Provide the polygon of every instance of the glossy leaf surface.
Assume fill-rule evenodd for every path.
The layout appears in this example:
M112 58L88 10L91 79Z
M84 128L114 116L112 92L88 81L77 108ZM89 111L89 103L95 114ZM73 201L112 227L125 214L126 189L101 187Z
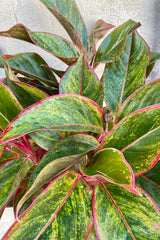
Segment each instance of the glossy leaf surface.
M19 203L19 208L21 207L26 200L44 184L52 179L55 175L60 173L65 169L70 167L78 161L79 162L80 162L80 158L88 152L93 150L98 147L99 144L97 140L93 137L89 135L81 134L75 134L77 135L72 135L60 140L56 143L54 145L44 156L39 164L33 171L30 177L30 181L28 187L29 189L25 195L21 200Z
M104 147L113 147L118 149L122 151L127 161L131 166L135 174L139 174L147 170L156 163L158 154L159 154L160 137L159 132L160 134L160 118L159 120L160 112L160 103L137 111L121 120L112 130L107 136L104 141Z
M153 202L142 192L143 196L138 196L134 194L119 186L111 184L105 184L105 188L99 185L96 186L94 194L94 222L96 229L97 239L105 240L116 239L154 239L158 240L160 237L160 228L159 224L160 220L160 215Z
M33 32L31 31L23 25L21 24L17 24L7 31L0 32L0 36L12 37L17 39L26 41L34 44L53 54L53 55L57 57L66 63L69 64L73 63L78 55L78 49L70 42L56 35L48 33L40 32Z
M126 43L127 36L140 25L138 24L136 24L136 22L132 20L128 20L128 21L124 23L111 32L103 41L98 49L96 54L95 57L94 64L102 62L104 63L108 63L116 60L121 54L123 50Z
M62 25L65 29L74 43L82 50L80 51L86 51L87 53L89 46L89 40L87 30L84 23L82 18L76 5L74 0L60 0L62 1L56 0L52 1L46 0L39 0L46 5L46 6L57 19Z
M47 64L41 56L36 53L25 52L27 53L22 53L16 54L7 58L7 55L2 56L8 59L7 60L7 61L12 70L16 73L19 73L27 77L31 78L35 80L41 81L49 84L55 86L57 85L57 83L56 79L51 70L47 69L40 65L47 65ZM0 67L3 67L3 60L1 56L0 59Z
M142 87L136 91L128 98L126 100L120 109L120 110L118 113L118 115L116 120L118 123L121 119L135 111L136 111L145 107L150 106L155 104L160 103L160 79L156 79L158 80L153 81Z
M98 105L94 102L87 98L78 95L68 94L58 95L41 100L39 103L33 105L24 111L7 127L1 140L7 141L37 130L48 129L48 128L58 130L62 130L66 131L70 130L75 131L84 131L103 132L102 125L102 112Z
M0 205L0 209L6 205L17 189L24 175L26 174L33 164L31 160L29 159L27 160L19 158L11 161L5 164L0 167L0 200L1 198Z
M145 84L146 69L149 59L149 48L141 37L135 32L133 34L128 36L125 48L120 57L115 61L111 63L106 64L102 80L104 91L105 102L112 112L115 117L121 105L126 99L129 96L136 90ZM136 64L136 69L135 67Z
M103 176L109 180L109 181L120 184L126 186L134 187L134 178L132 169L126 161L122 153L116 149L111 148L107 148L99 151L94 155L91 165L89 165L89 168L94 170L99 174Z
M71 172L66 172L64 175L52 182L25 212L20 216L19 221L16 221L11 227L7 234L5 235L3 239L21 239L25 238L26 240L37 239L38 239L52 221L56 216L68 197L74 188L79 179L79 175L77 173Z
M103 101L103 90L100 82L96 75L91 67L89 67L89 64L84 56L85 55L81 55L76 63L70 67L61 79L60 86L60 93L74 93L80 95L85 96L91 99L96 102L96 103L102 107Z
M21 112L23 108L22 107L13 94L7 86L5 86L1 81L0 83L0 117L0 127L1 125L2 129L6 129L5 128L9 123L11 121Z
M92 215L91 196L90 191L91 191L90 187L86 185L86 183L82 180L80 180L77 184L72 192L53 221L52 222L38 240L44 240L42 239L48 240L52 238L53 235L55 240L62 240L67 239L65 240L74 239L79 240L86 239L87 237L90 233L92 225ZM61 226L60 228L58 227Z

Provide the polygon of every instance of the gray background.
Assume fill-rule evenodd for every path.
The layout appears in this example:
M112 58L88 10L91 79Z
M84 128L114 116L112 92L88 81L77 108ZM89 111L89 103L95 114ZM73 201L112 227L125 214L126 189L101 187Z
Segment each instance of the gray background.
M139 32L149 45L152 51L160 52L160 0L75 0L83 17L90 34L94 24L98 19L102 19L117 26L131 18L136 21L140 21L142 25L139 29ZM0 31L7 30L15 24L22 23L33 31L42 31L55 33L68 38L68 37L61 26L39 0L0 0ZM65 65L37 47L31 45L31 44L20 41L2 37L0 37L0 55L5 54L13 54L28 51L34 51L43 55L43 56L50 66L60 68L65 68ZM13 221L13 217L8 209L0 222L0 237L2 236L9 224ZM160 77L160 60L154 68L153 72L150 77L151 80ZM4 76L3 70L0 70L0 77Z

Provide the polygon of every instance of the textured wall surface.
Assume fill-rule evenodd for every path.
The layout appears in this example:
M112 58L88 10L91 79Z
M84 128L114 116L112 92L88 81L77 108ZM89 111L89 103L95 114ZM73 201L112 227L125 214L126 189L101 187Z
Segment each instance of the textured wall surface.
M142 25L139 32L149 45L152 51L156 51L160 52L160 0L76 0L76 1L90 34L93 25L100 18L117 26L130 18L136 21L140 21ZM61 26L39 0L0 0L0 31L7 30L15 24L18 23L22 23L32 30L35 31L45 31L54 33L68 37ZM16 40L0 37L0 55L5 54L13 54L28 51L36 51L43 55L43 56L50 66L57 67L62 66L62 63L38 48L27 43ZM4 226L7 227L7 222L12 222L12 218L10 214L7 221L7 216L8 212L7 210L5 218L4 215L0 223L0 238L5 231ZM156 65L150 79L154 79L160 77L160 60ZM0 77L4 77L3 71L0 71Z

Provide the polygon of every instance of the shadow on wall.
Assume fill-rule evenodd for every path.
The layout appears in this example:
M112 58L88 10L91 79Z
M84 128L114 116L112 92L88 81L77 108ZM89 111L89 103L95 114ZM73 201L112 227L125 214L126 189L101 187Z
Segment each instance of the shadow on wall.
M159 52L160 54L160 0L152 0L154 1L150 4L153 4L153 22L152 36L151 35L152 42L151 51L155 52ZM147 82L149 82L155 79L160 78L160 60L158 60L155 65L152 71L147 80Z
M160 52L160 0L154 0L154 9L153 13L154 15L153 20L154 18L154 24L153 22L154 29L153 34L154 32L153 41L153 50L156 51ZM157 46L159 46L158 48L157 50Z
M0 48L0 56L2 56L4 54L2 48Z

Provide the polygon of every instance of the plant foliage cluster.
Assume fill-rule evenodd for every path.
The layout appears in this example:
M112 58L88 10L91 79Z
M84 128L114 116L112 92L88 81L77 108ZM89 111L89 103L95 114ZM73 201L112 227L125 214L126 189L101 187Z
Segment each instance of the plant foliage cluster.
M160 239L160 176L160 79L145 83L160 53L150 53L149 47L136 30L141 25L131 19L116 28L102 20L97 20L90 37L74 0L40 0L58 20L67 32L71 40L67 40L55 34L32 31L22 24L17 24L7 31L1 31L0 36L10 37L26 41L43 49L60 59L68 66L65 72L48 65L42 57L36 53L25 52L13 55L4 55L0 57L0 67L5 68L6 78L0 80L0 216L6 206L13 206L15 217L15 221L2 239L7 240L31 240L35 239L44 240L54 239L61 240L79 240L86 239L91 240ZM100 63L105 65L101 80L97 77L95 70ZM102 38L104 39L97 50L96 44Z

